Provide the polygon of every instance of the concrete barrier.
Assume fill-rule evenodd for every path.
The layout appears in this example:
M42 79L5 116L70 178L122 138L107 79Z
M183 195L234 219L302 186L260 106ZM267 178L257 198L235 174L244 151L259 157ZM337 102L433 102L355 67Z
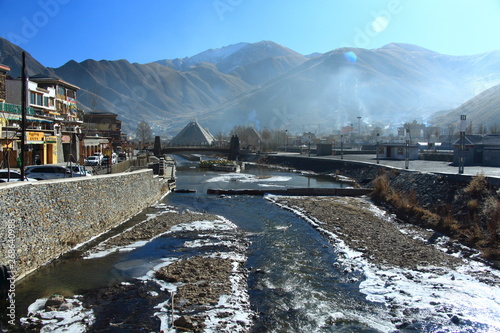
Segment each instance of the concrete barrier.
M126 173L46 181L9 183L0 186L0 201L2 205L0 212L0 265L9 265L17 279L22 277L77 245L119 224L160 199L168 190L167 179L153 176L152 170L147 169Z

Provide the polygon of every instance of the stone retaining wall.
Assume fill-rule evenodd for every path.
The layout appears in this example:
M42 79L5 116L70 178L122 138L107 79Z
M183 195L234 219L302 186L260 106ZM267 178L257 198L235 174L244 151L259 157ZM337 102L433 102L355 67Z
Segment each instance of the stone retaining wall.
M167 191L167 181L153 175L152 170L140 170L135 172L107 175L25 183L13 183L0 186L0 200L2 204L0 214L0 265L8 265L15 269L15 277L20 278L75 246L119 224L160 199ZM15 262L11 259L15 257Z
M472 177L467 175L451 174L424 173L391 167L378 164L343 160L325 159L289 156L283 156L269 155L264 158L266 163L280 165L301 170L308 170L320 173L336 173L354 179L363 186L372 187L372 181L379 175L383 173L387 175L391 188L407 194L413 192L420 205L432 211L438 211L444 206L452 202L457 192L468 184ZM498 179L486 178L492 188L499 189Z

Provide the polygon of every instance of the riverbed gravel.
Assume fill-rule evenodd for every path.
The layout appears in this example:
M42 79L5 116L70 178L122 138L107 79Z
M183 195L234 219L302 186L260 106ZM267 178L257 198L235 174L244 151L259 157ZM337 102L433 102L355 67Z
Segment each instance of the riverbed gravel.
M457 245L448 241L446 253L432 245L441 236L431 231L405 224L398 224L393 217L386 215L383 211L379 210L366 198L336 197L277 197L273 199L277 204L312 218L319 224L320 228L334 234L345 242L348 247L362 253L362 257L372 264L381 267L396 267L410 269L416 269L427 266L442 266L454 268L464 263L461 259L450 254L461 250ZM405 232L401 232L404 225Z

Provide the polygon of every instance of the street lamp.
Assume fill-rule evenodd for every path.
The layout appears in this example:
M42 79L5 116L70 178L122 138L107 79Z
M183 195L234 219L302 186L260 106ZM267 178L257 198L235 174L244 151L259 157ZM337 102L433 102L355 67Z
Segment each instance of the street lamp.
M341 158L343 161L343 149L344 141L344 137L345 136L341 135L341 140L340 138L341 146Z
M361 139L360 124L361 116L359 116L357 117L358 121L358 149L361 150Z
M406 148L405 165L405 169L408 169L409 167L409 159L410 151L409 153L410 137L410 131L409 127L406 131L406 142L405 144Z
M466 121L466 115L461 115L460 132L459 154L459 174L463 174L464 172L464 161L465 141Z
M286 139L285 152L289 151L287 150L288 146L288 130L285 130Z
M83 140L85 136L85 133L83 132L81 127L77 126L76 129L76 135L79 140L79 153L80 157L79 160L79 164L82 165L84 164L84 159L83 144Z

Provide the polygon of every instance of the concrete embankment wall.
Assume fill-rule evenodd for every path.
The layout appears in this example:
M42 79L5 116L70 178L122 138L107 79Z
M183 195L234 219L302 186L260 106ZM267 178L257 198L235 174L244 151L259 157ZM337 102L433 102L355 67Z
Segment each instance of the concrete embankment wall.
M456 193L470 182L471 176L466 175L452 174L424 173L395 168L379 164L340 160L289 156L269 155L265 158L265 163L280 165L301 170L308 170L320 173L336 173L354 179L359 183L368 187L373 187L371 181L381 174L387 174L391 188L407 194L414 193L420 205L432 211L437 211L448 204L452 202ZM498 179L490 179L491 186L498 189Z
M141 170L127 173L24 183L13 183L0 186L0 200L1 204L0 219L0 265L6 265L16 269L15 276L20 278L75 246L119 224L160 199L167 191L167 180L153 176L152 170ZM15 262L11 261L15 256Z

